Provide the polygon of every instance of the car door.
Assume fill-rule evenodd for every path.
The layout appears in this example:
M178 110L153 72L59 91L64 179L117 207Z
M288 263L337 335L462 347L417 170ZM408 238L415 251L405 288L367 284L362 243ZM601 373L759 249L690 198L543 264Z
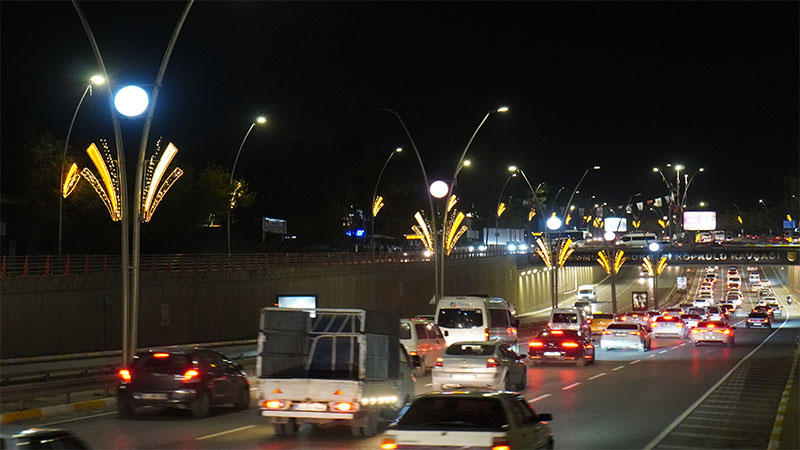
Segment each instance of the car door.
M518 397L509 402L509 407L513 411L512 415L514 420L519 419L514 435L519 436L520 441L517 445L512 439L512 448L524 448L529 449L544 448L548 447L550 434L549 426L542 424L538 419L536 414L522 397Z
M509 379L516 385L521 384L523 380L525 365L519 362L517 354L506 344L499 345L499 353L509 371Z
M228 369L228 364L224 362L221 354L213 351L202 351L203 355L207 362L207 369L214 392L213 394L215 403L224 403L234 401L235 390Z

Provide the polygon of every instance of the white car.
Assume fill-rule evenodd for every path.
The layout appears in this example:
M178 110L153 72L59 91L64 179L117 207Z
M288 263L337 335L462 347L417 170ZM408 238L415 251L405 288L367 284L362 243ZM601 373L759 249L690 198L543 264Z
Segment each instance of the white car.
M764 278L764 279L760 281L762 288L767 288L771 287L771 283L768 279Z
M434 391L440 391L444 389L465 387L488 388L495 390L524 390L527 384L527 367L524 362L527 355L518 355L510 349L509 345L500 341L488 341L458 342L450 345L445 351L443 357L437 358L432 371L432 382Z
M442 393L429 393L416 397L408 407L403 410L397 421L388 427L380 448L385 449L407 448L444 449L469 448L522 449L541 449L554 447L552 432L547 422L553 419L550 414L537 414L523 397L513 392L457 391Z

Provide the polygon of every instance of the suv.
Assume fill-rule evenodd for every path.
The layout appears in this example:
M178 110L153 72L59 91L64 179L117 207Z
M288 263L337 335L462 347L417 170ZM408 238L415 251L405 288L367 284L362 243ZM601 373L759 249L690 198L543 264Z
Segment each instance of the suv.
M553 329L560 329L579 330L586 336L591 336L591 331L587 317L583 309L573 308L559 308L552 310L548 324L548 328Z
M250 385L245 372L241 365L235 364L220 353L213 350L197 348L182 350L140 352L135 356L129 366L120 370L119 374L121 382L117 390L117 404L119 415L124 418L134 415L136 406L170 406L182 409L189 409L194 417L203 417L208 415L211 406L222 404L232 404L238 409L246 409L250 402Z
M431 321L427 320L413 318L415 319L400 319L400 341L407 350L410 356L418 355L420 359L420 366L417 370L419 375L423 375L427 369L432 368L437 358L441 357L447 347L443 334L437 325Z

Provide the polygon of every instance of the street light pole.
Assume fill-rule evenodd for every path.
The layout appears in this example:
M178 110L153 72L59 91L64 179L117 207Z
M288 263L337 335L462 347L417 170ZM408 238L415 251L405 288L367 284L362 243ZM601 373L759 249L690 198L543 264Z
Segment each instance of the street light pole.
M78 113L87 94L92 95L92 84L102 85L105 81L104 77L100 75L95 75L91 77L90 82L86 87L80 99L72 117L66 138L62 155L60 170L59 203L59 215L58 238L58 254L61 255L62 253L63 203L63 186L66 181L64 178L64 165L69 142L74 124Z
M573 199L590 170L599 170L601 166L592 166L594 167L587 168L572 192L563 212L562 217L566 218L566 216Z
M377 180L372 198L372 213L372 227L371 238L373 250L373 255L375 251L375 221L377 213L375 210L375 204L377 200L377 192L380 181L385 170L389 162L395 154L402 152L402 148L398 147L393 151L391 152L382 167Z
M504 192L508 184L512 178L516 177L516 173L511 173L507 178L500 192L497 203L495 215L496 215L495 241L495 245L498 246L499 236L499 216L500 218L499 210L503 195Z
M764 209L765 210L767 223L769 224L769 212L767 207L763 199L759 199L759 202ZM769 233L771 236L772 232L771 228L769 228L769 229Z
M739 222L740 220L740 225L742 226L740 232L741 230L741 236L744 237L744 233L742 216L741 212L739 208L734 201L732 204L736 209L738 214L737 219Z
M410 133L400 115L396 111L385 108L378 108L381 110L393 114L398 120L411 144L417 158L424 180L426 197L427 195L430 210L432 234L432 247L434 251L432 258L434 262L434 284L435 282L434 299L435 303L438 304L439 296L439 289L438 260L435 254L435 249L437 248L436 219L432 197L429 191L430 183L424 165L417 147Z
M487 112L471 136L461 154L458 162L451 182L448 191L445 202L449 202L456 184L458 175L465 164L465 157L474 139L484 124L491 114L507 112L510 108L503 106ZM441 280L439 284L440 296L444 296L444 267L446 252L446 240L444 235L448 220L448 207L444 206L442 230L443 235L440 249L441 249L440 255L441 261L439 268ZM434 258L437 258L434 253Z
M256 124L262 124L266 123L266 119L262 116L259 116L250 126L243 139L237 152L231 171L229 182L229 189L232 185L234 172L243 147L249 135ZM232 197L228 200L227 210L228 208L227 221L227 249L228 257L231 257L231 241L230 237L231 221L231 216L233 205ZM235 190L231 194L233 197Z

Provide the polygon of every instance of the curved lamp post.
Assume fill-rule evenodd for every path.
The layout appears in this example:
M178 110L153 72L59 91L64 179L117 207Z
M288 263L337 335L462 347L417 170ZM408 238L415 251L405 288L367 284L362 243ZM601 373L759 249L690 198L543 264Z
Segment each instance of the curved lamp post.
M256 124L265 124L267 120L264 116L259 116L249 127L241 142L232 167L229 182L229 187L232 186L234 173L240 155L243 147L252 130ZM231 219L231 214L234 204L233 197L235 194L235 188L231 195L231 199L228 204L227 225L227 251L229 258L231 255L231 241L230 237Z
M380 181L385 170L389 162L395 154L403 152L401 147L397 147L394 151L391 152L383 165L378 177L376 183L374 191L372 198L372 228L371 237L373 252L374 254L375 248L375 219L377 215L378 211L376 210L376 206L378 202L377 197L377 192Z
M449 187L446 198L449 200L453 193L454 188L457 182L457 178L462 168L470 165L468 160L465 160L466 155L475 137L491 114L498 113L504 113L509 111L508 106L502 106L488 111L483 118L474 131L461 154ZM440 248L441 265L440 266L441 281L439 284L440 292L440 296L444 296L444 264L446 252L446 239L443 238ZM443 215L443 234L448 220L448 208L445 208Z
M90 83L88 83L79 101L71 120L65 142L61 160L60 171L59 201L58 240L58 254L62 255L63 204L63 187L66 181L64 177L64 165L69 142L76 117L87 94L92 95L92 85L102 86L107 79L102 75L95 75L90 78Z
M507 186L511 179L516 177L517 173L513 171L507 178L500 192L497 203L496 210L496 216L495 243L496 247L498 245L499 231L499 219L501 214L500 207L504 192Z
M587 168L574 189L565 207L563 212L562 217L566 218L567 213L574 197L578 191L582 183L590 170L599 170L601 166L594 166Z
M431 219L432 237L433 249L437 248L436 242L437 242L435 211L432 198L429 192L430 184L426 171L416 144L400 115L396 111L385 108L378 108L381 110L393 114L399 121L414 151L421 169L425 185L425 190L429 204ZM432 254L434 263L434 279L435 283L434 302L438 304L439 296L438 258Z

